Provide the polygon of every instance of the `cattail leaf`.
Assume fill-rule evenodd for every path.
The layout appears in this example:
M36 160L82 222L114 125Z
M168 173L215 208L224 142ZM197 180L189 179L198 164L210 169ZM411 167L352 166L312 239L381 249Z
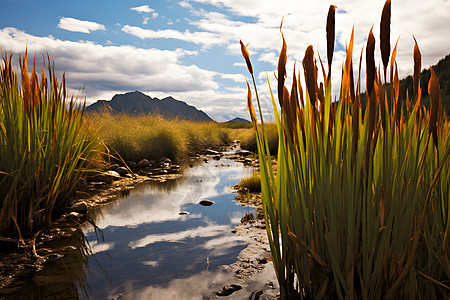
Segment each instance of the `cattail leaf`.
M327 38L327 48L328 70L328 74L327 78L330 78L331 74L331 70L333 55L334 50L335 34L335 11L337 7L334 5L330 5L327 18L326 30Z
M350 78L354 76L353 75L351 69L353 48L354 38L354 28L353 26L349 44L346 50L346 59L343 72L342 83L342 93L343 99L347 98L351 83L350 83L353 79Z
M390 30L391 8L391 0L387 0L383 8L380 25L380 47L381 53L384 69L384 74L386 77L386 71L389 60L390 52Z
M315 70L314 59L314 51L312 45L309 45L305 51L305 55L302 62L303 64L307 91L309 96L312 107L315 108L316 98L316 90L315 92L316 86Z
M246 62L246 63L249 73L253 75L253 68L250 60L249 53L246 46L243 44L242 40L240 40L241 52L241 53L244 58Z

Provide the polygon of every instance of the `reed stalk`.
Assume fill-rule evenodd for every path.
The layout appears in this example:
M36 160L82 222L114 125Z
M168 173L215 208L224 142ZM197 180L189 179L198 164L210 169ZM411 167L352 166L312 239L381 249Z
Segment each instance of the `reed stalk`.
M278 111L272 91L270 91L279 136L276 179L273 173L262 114L258 119L253 108L251 89L248 85L248 105L257 139L261 173L261 188L267 232L282 299L447 299L450 295L450 240L448 236L450 227L450 139L449 123L442 117L439 83L433 71L429 84L431 107L428 112L420 100L420 92L404 107L399 96L398 70L396 60L397 44L390 53L390 0L384 6L381 24L381 54L385 79L390 72L390 90L389 94L375 65L375 38L370 30L366 48L366 89L368 104L364 112L360 104L361 92L360 75L356 83L356 91L350 87L353 83L352 58L353 32L347 50L341 81L341 92L338 102L332 103L331 78L319 83L317 79L317 66L312 47L307 48L303 61L306 83L305 95L294 83L290 94L284 86L285 79L279 72L285 68L286 44L284 37L278 68L278 99L281 107ZM330 7L329 18L327 22L327 45L332 45L334 36L329 30L334 27L334 8ZM415 71L420 62L420 54L417 44L414 51ZM289 102L306 98L304 105ZM251 66L250 58L245 56L246 48L243 54L247 64ZM361 74L362 51L358 68ZM258 107L260 101L254 84ZM420 87L415 76L414 86Z

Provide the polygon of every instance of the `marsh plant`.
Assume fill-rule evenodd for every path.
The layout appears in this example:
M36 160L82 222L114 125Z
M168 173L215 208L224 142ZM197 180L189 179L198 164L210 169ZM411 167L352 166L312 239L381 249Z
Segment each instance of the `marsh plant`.
M97 140L89 138L87 126L83 121L84 106L77 105L77 99L73 97L69 100L67 96L64 73L59 84L50 57L47 56L48 73L45 72L45 58L40 76L37 74L34 59L31 77L28 71L26 51L20 62L21 67L20 74L21 78L20 85L12 66L12 53L2 52L3 61L0 67L0 236L20 239L31 236L40 230L48 226L67 204L98 145Z
M291 91L285 87L287 47L284 37L278 63L277 87L280 111L271 92L272 103L279 136L276 179L273 173L269 147L251 62L246 46L241 41L241 50L252 78L259 111L258 121L252 101L252 91L248 83L248 107L257 138L261 172L261 186L266 226L275 269L280 284L281 298L322 299L448 299L450 292L449 230L450 226L450 135L448 122L443 118L439 82L433 70L428 84L431 106L427 111L421 100L420 84L421 56L417 41L413 49L414 71L414 93L402 101L399 97L399 83L396 59L397 43L391 52L390 37L390 0L387 0L382 12L380 42L382 65L377 68L375 62L375 38L370 29L365 49L367 106L364 112L361 107L361 69L363 50L359 59L359 73L355 83L353 75L353 30L346 51L346 57L342 67L339 101L332 102L331 67L334 46L335 6L330 7L326 25L328 70L324 68L321 60L315 58L313 47L308 45L302 62L305 78L304 89L294 69ZM324 82L318 82L319 62ZM391 85L386 84L388 75Z

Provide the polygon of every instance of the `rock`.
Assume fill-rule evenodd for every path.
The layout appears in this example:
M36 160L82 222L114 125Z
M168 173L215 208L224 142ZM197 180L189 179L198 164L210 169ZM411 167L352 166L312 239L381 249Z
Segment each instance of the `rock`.
M235 284L230 284L232 285L227 285L223 287L221 291L217 292L216 293L217 296L228 296L232 294L236 291L240 290L243 288L239 285Z
M109 169L112 170L114 170L119 167L119 164L113 164L111 165L110 165Z
M219 152L211 149L206 149L204 152L205 155L218 155L223 154Z
M200 205L205 206L210 206L216 203L214 202L213 201L204 199L205 200L201 200L199 203Z
M252 159L248 158L245 158L243 161L244 164L252 164Z
M170 159L166 157L162 157L158 160L161 162L167 163L171 163L172 162L171 159Z
M146 167L150 166L150 162L146 159L142 159L142 160L138 162L137 167Z
M253 155L251 154L253 153L247 150L241 150L243 149L235 151L235 154L246 157L247 156Z
M129 161L126 163L129 167L133 167L137 165L135 161Z
M123 176L127 174L129 174L129 170L127 168L123 167L117 167L115 170L119 175Z
M70 207L69 212L75 212L81 214L86 214L88 210L88 206L87 206L86 202L82 201L77 203L76 203Z
M186 211L183 211L179 212L179 215L189 215L190 213Z
M116 180L120 179L120 176L118 172L114 171L110 171L112 170L108 171L107 171L102 174L106 174L104 175L109 176L112 180Z
M101 173L94 176L88 178L88 181L91 182L97 182L112 183L112 181L113 181L111 177L103 173Z
M213 159L216 160L220 160L221 158L221 156L220 155L217 155L213 156Z
M75 212L70 212L72 213L69 213L68 217L70 220L77 221L80 219L81 215L79 213Z

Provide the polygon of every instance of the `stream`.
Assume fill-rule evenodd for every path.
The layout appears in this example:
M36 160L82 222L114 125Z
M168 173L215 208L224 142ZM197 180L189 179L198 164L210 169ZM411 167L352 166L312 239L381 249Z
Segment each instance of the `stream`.
M254 212L253 208L240 206L236 201L231 186L236 185L243 176L250 174L251 170L240 163L223 157L219 160L212 160L187 167L182 178L161 183L148 182L137 185L118 199L100 207L90 210L89 214L95 226L87 222L77 228L69 228L70 233L46 244L46 248L40 250L41 255L47 249L52 249L54 257L45 263L44 268L14 287L16 292L8 295L7 299L198 299L210 297L211 292L232 281L233 275L220 266L235 263L239 254L247 246L242 237L231 232L245 214ZM198 203L205 199L213 201L213 206L203 206Z

